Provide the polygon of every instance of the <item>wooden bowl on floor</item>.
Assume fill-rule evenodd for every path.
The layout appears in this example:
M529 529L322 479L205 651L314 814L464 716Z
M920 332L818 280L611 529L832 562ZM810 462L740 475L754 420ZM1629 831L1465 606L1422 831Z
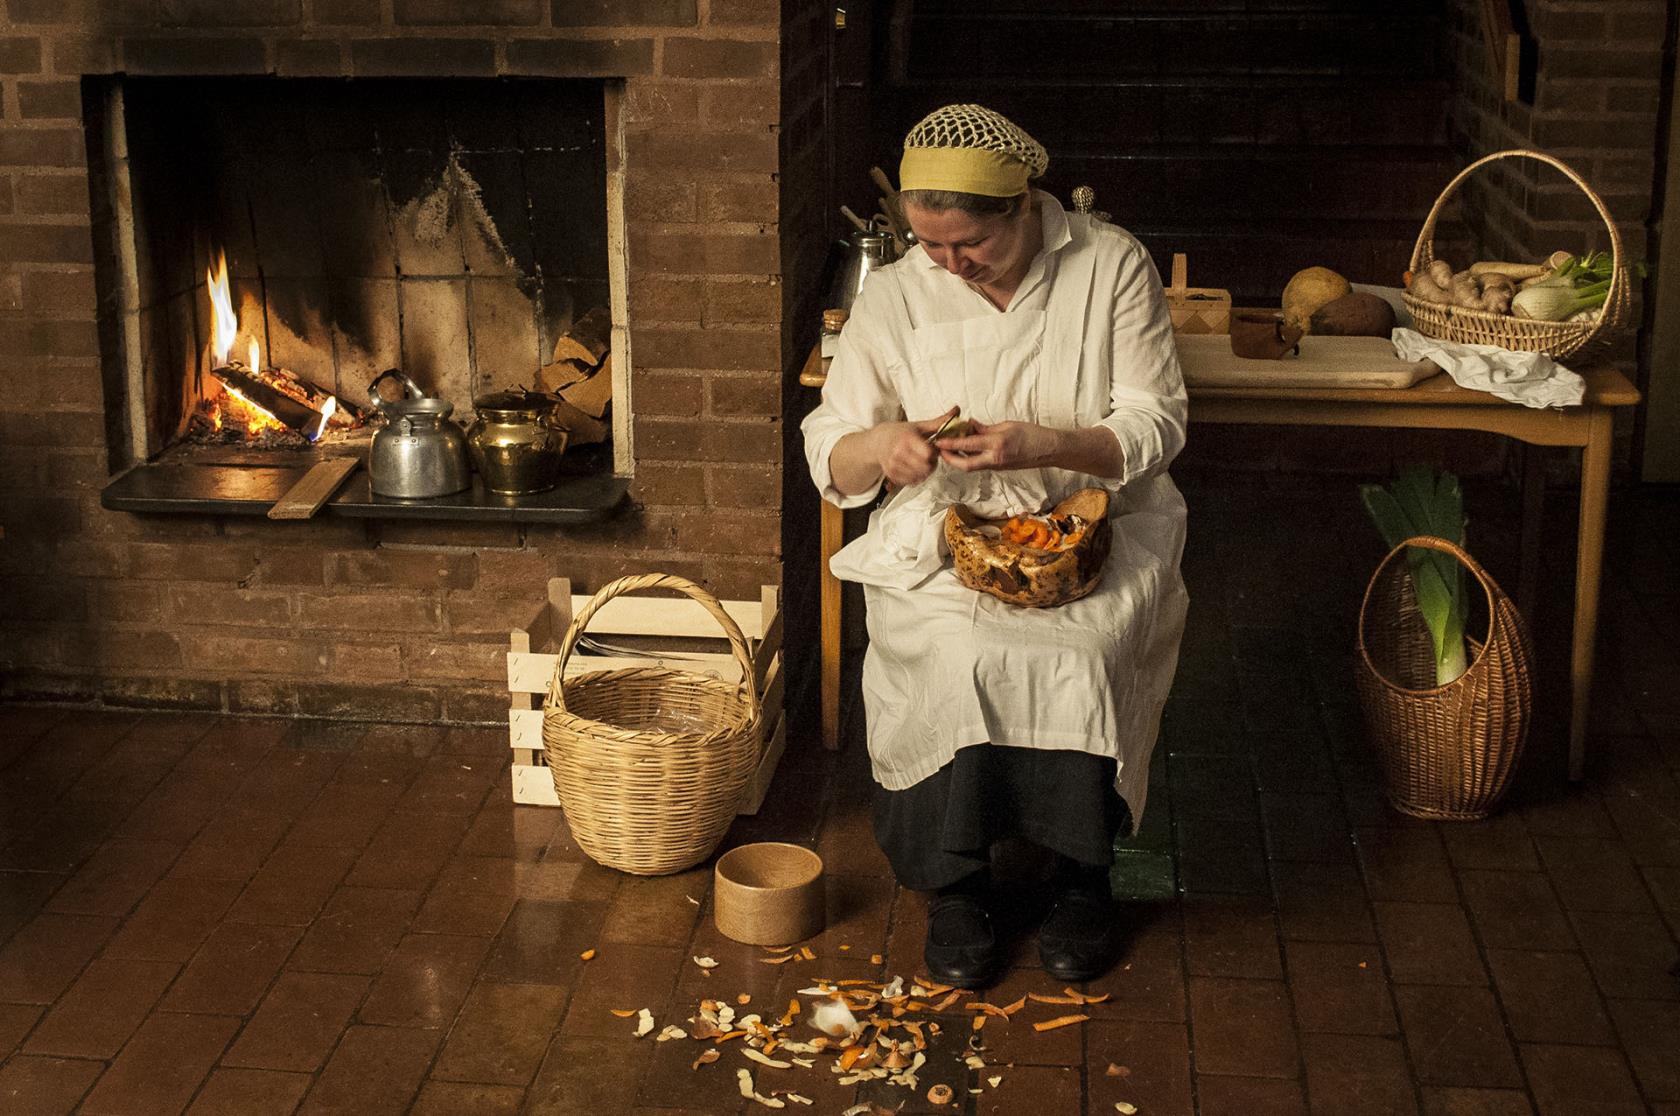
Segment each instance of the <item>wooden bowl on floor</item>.
M825 927L826 897L823 860L817 854L801 846L774 842L740 845L721 856L714 867L714 921L720 933L734 941L758 945L788 945L814 936Z

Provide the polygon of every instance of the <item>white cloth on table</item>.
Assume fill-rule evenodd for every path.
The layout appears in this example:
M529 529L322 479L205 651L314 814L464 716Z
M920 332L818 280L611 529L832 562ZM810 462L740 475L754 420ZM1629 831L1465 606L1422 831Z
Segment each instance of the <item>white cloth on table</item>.
M1427 337L1412 329L1396 328L1391 335L1398 357L1406 361L1430 360L1442 368L1461 387L1489 392L1501 398L1535 408L1576 406L1584 399L1585 380L1544 353L1512 351L1495 346L1451 342Z
M852 309L817 408L802 424L811 476L825 499L843 508L867 504L881 488L847 496L833 487L828 458L839 439L887 421L932 419L957 404L965 416L984 422L1023 420L1060 428L1105 426L1123 446L1124 476L1110 480L1054 468L965 473L940 464L928 481L899 490L871 514L869 530L834 557L835 576L865 584L870 640L862 677L873 776L887 790L904 790L937 771L962 747L984 744L1079 750L1117 759L1116 789L1141 819L1150 757L1176 661L1188 601L1179 572L1186 508L1165 469L1184 444L1187 401L1159 277L1143 248L1127 232L1064 211L1051 196L1034 191L1045 245L1002 313L916 247L897 263L870 275ZM1109 489L1114 543L1098 588L1081 600L1044 610L1017 607L964 587L948 566L940 528L945 508L960 501L986 517L1038 512L1091 485Z

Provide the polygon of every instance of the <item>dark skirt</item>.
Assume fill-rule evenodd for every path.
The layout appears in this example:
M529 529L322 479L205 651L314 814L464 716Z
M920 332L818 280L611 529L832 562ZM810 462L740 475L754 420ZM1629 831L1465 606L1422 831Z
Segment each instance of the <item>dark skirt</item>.
M888 791L876 785L873 830L901 885L918 891L948 886L989 864L991 844L1004 837L1022 837L1059 854L1088 865L1109 865L1116 836L1129 828L1130 810L1115 790L1116 760L1078 751L986 745L964 747L941 769L906 790Z

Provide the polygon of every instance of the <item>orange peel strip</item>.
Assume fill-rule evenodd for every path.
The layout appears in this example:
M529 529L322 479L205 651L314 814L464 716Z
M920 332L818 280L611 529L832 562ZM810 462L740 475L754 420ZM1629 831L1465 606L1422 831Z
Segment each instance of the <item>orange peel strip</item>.
M1004 1006L1001 1010L1006 1017L1011 1016L1020 1010L1027 1002L1024 996L1009 1004Z
M862 1055L866 1048L859 1046L850 1046L843 1050L839 1060L839 1064L842 1071L850 1071Z
M804 960L813 961L817 959L815 953L807 946L800 949L799 954Z
M718 1035L714 1041L719 1045L730 1040L743 1037L749 1033L745 1030L735 1030Z
M638 1014L637 1010L633 1009L610 1009L612 1014L621 1018L627 1018L632 1017Z
M960 990L953 990L943 999L933 1006L931 1010L936 1013L940 1013L946 1011L960 998L962 994Z
M1038 1032L1043 1032L1087 1021L1090 1017L1084 1014L1075 1014L1058 1017L1050 1020L1033 1023L1033 1029Z
M1027 997L1035 1003L1062 1005L1079 1005L1087 1002L1080 996L1054 996L1035 993L1029 993Z
M976 1032L982 1030L989 1016L985 1014L977 1014L972 1021L972 1030Z

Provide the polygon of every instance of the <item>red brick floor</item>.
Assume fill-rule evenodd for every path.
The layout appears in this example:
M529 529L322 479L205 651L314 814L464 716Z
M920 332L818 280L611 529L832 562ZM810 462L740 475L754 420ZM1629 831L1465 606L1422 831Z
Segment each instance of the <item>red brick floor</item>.
M692 1070L693 1043L638 1041L612 1009L649 1008L662 1026L690 1015L701 998L744 994L776 1006L815 977L910 975L920 968L922 900L897 889L870 836L862 747L827 756L798 732L762 815L741 820L727 840L790 839L817 847L830 868L828 929L811 944L818 961L764 966L762 951L725 941L710 924L708 867L661 879L629 878L590 863L571 839L559 811L511 806L504 730L358 725L0 706L0 1113L618 1113L713 1114L760 1110L737 1093L738 1053ZM1422 824L1386 808L1352 706L1347 622L1373 556L1356 513L1260 480L1196 499L1187 572L1196 601L1142 831L1120 850L1114 880L1128 897L1126 954L1086 991L1109 994L1085 1025L1037 1034L1017 1021L987 1027L986 1071L966 1070L955 1049L968 1021L955 1014L922 1079L954 1086L958 1103L945 1111L882 1084L843 1088L826 1072L755 1069L760 1089L798 1088L826 1115L867 1099L915 1113L1110 1114L1123 1102L1144 1116L1680 1114L1680 984L1672 973L1680 911L1680 653L1680 514L1658 501L1622 501L1607 591L1602 680L1587 783L1564 785L1553 701L1508 805L1486 823ZM1014 964L988 999L1059 989L1034 965L1032 855L1005 849ZM1566 634L1567 559L1536 626L1549 664ZM1491 563L1509 562L1509 547L1487 535ZM1541 695L1560 692L1554 666Z

